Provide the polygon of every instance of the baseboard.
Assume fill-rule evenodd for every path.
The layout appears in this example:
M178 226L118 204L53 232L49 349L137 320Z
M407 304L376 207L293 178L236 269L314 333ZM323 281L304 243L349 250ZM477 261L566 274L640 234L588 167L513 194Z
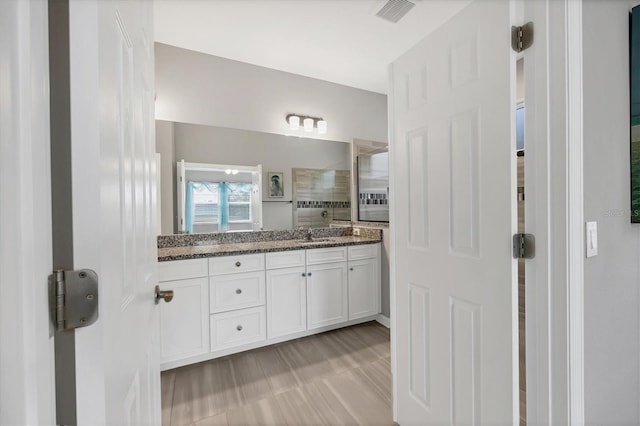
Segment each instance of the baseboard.
M376 321L378 322L387 328L390 328L390 321L389 317L387 317L381 314L378 314L376 317Z

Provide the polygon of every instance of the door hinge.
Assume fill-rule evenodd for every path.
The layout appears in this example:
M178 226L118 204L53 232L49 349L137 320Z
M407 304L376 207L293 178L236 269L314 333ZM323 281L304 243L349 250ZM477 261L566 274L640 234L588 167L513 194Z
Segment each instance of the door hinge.
M533 234L514 234L513 239L513 257L516 258L531 259L535 257L535 238Z
M63 331L83 327L93 324L98 318L98 276L93 270L83 269L70 271L56 270L50 277L51 316L57 331Z
M529 22L521 26L511 26L511 43L513 50L519 53L529 48L533 43L534 37L533 22Z

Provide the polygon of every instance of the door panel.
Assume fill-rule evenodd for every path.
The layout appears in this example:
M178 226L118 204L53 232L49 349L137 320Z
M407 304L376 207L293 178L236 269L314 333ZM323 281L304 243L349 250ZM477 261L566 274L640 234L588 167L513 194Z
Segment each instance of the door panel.
M514 288L516 267L511 255L511 236L515 231L515 166L512 160L515 147L513 125L515 58L510 48L511 2L476 0L392 64L390 105L393 119L391 157L394 201L395 299L395 352L397 421L402 424L512 424L517 417L517 362L514 358L517 332L513 314L516 303Z
M144 1L70 0L70 69L74 244L74 265L97 270L100 282L100 318L96 324L76 332L76 355L77 411L79 424L139 424L160 423L159 387L159 327L158 308L154 303L153 292L157 279L156 217L155 176L153 109L153 40L152 3Z

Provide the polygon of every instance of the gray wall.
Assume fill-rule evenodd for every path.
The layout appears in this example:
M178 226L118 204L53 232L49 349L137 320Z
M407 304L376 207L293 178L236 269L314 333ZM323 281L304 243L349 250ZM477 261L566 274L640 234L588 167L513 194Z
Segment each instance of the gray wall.
M174 189L176 184L175 166L176 162L173 136L174 132L174 123L163 121L156 121L156 152L160 154L161 163L160 166L160 182L161 188L160 192L161 226L161 234L172 234L176 228L177 220L175 207L176 205L176 193Z
M639 404L640 400L639 368L640 358L639 328L640 244L640 225L631 225L629 217L629 143L628 14L631 4L626 1L585 0L583 4L584 52L584 204L585 221L598 221L599 255L585 260L585 402L587 423L593 425L640 424Z
M387 137L387 96L337 84L187 50L163 44L155 43L156 78L156 119L169 121L201 124L279 134L289 134L285 117L289 112L325 118L328 122L328 132L324 135L317 135L313 138L349 142L355 138L386 141Z
M263 189L266 195L266 173L270 171L284 172L284 198L273 200L284 201L292 201L291 168L336 169L348 170L350 161L350 145L339 142L292 137L251 131L181 123L170 123L156 120L157 140L173 140L173 147L163 143L162 148L170 152L173 148L174 161L170 168L166 167L164 159L162 166L162 234L174 233L173 219L170 224L165 218L175 216L174 200L175 188L175 161L197 162L204 163L244 165L251 166L263 164ZM263 202L263 229L289 229L293 227L292 204L279 202ZM163 159L169 156L159 150ZM165 203L166 198L172 200L172 204ZM159 143L156 148L162 149ZM171 136L165 134L171 131ZM164 184L171 181L169 186ZM270 199L264 196L265 201ZM165 133L161 138L161 132Z

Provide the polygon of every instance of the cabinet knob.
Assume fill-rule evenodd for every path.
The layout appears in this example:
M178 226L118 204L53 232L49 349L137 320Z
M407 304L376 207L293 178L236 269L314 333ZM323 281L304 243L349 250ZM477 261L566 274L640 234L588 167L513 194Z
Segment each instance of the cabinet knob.
M242 292L242 290L240 289L236 289L236 294L241 294Z
M238 260L235 264L236 267L240 267L241 266L241 262L239 261Z
M237 325L236 329L239 331L242 331L243 330L243 326L241 325Z
M350 271L354 271L354 268L352 267L349 268Z
M310 272L306 275L308 276L312 276L312 273Z
M303 276L301 277L305 277L308 275L305 273L300 274Z

